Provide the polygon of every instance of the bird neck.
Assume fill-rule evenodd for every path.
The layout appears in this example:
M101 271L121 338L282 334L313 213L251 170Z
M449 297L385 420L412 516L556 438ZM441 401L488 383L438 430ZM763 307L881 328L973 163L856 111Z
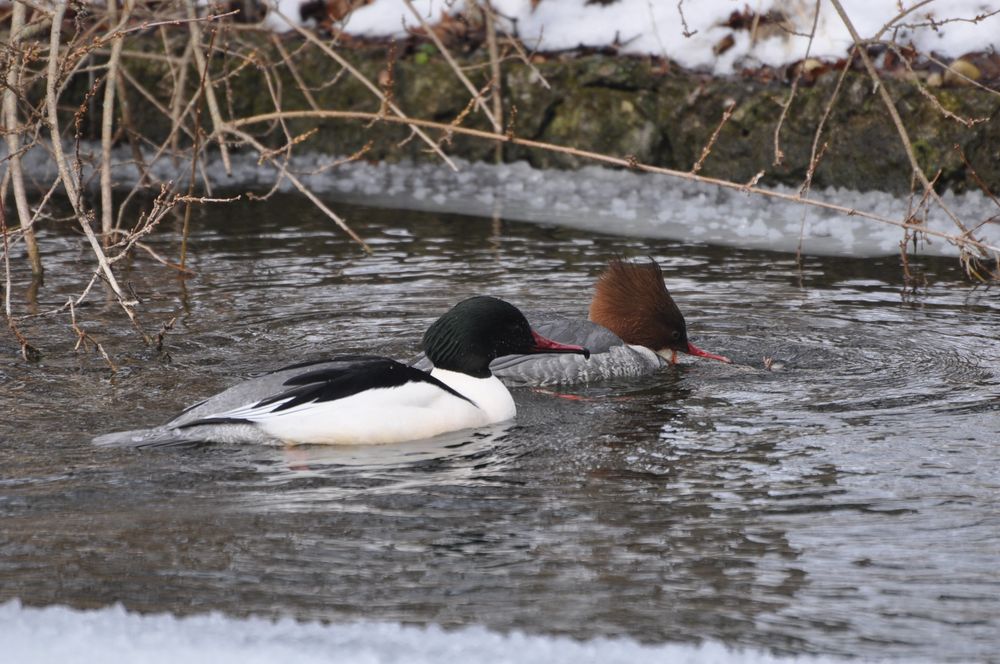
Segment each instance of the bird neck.
M488 372L487 377L475 377L466 373L436 367L431 371L431 375L472 402L485 413L490 423L503 421L513 418L516 413L516 407L509 391L500 380Z

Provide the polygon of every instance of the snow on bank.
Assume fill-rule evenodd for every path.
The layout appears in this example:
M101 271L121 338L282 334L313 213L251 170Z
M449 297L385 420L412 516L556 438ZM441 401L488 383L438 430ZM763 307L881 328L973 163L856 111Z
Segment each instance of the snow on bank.
M274 622L260 618L236 619L216 613L180 618L167 614L142 615L125 611L119 606L92 611L79 611L63 607L25 608L16 600L0 605L0 629L4 660L21 664L114 664L118 663L171 664L272 664L279 661L300 664L438 664L449 662L503 664L641 664L648 662L679 664L831 664L847 661L825 657L777 657L761 651L733 651L718 643L691 644L643 645L628 639L595 639L582 642L563 637L531 636L519 633L501 634L477 626L447 632L436 626L419 627L388 623L361 623L339 624L301 623L286 618Z
M850 215L662 176L590 166L574 171L536 170L524 162L500 165L460 162L458 174L439 164L402 162L397 164L356 162L340 167L335 178L327 175L306 177L307 185L329 197L369 205L486 216L556 225L605 234L690 241L716 245L795 252L801 239L804 253L822 255L873 256L897 254L903 231L898 227ZM832 189L811 194L815 199L897 220L904 219L910 200L883 192L860 192ZM979 193L949 194L943 196L950 209L971 226L1000 212L992 201ZM957 248L936 237L913 254L958 256ZM955 224L939 209L933 209L927 224L930 229L955 234ZM976 237L1000 247L1000 223L991 223L977 230ZM333 159L302 156L297 166L309 171ZM774 191L795 195L793 188L775 186Z
M499 15L510 18L508 29L516 31L529 47L545 50L562 50L585 46L596 47L620 44L623 53L650 54L668 57L686 67L707 69L724 75L743 65L763 64L777 66L805 58L815 5L814 0L691 0L681 3L683 18L677 2L657 0L620 0L608 5L586 4L586 0L542 0L532 9L532 0L491 0ZM975 18L1000 9L995 0L937 0L918 8L901 22L907 25L893 36L901 43L912 43L920 52L933 52L952 57L1000 45L1000 15L992 15L976 23ZM355 11L346 22L347 32L368 37L405 36L407 28L419 27L419 22L401 0L378 0ZM888 22L904 10L923 3L916 0L891 1L843 0L843 5L862 38L872 37ZM816 32L810 53L813 57L844 58L853 40L830 2L822 2ZM752 44L749 30L734 30L723 25L733 12L741 12L748 8L763 15L772 10L781 11L796 34L780 29L759 32L757 42ZM443 12L458 12L464 3L456 0L414 0L414 4L429 23L437 22ZM298 20L300 0L277 0L280 11L290 18ZM719 56L713 50L729 34L735 39L733 46ZM288 27L282 19L273 15L268 22L279 30Z
M897 254L902 233L901 228L850 215L662 176L590 166L574 171L538 170L523 162L498 165L454 160L460 169L457 173L440 162L371 163L360 161L340 165L334 170L323 170L337 159L312 153L294 156L290 167L313 192L327 199L378 207L452 213L556 225L604 234L667 239L795 253L801 237L803 253L819 255L876 256ZM204 171L217 189L263 191L273 186L276 174L249 154L233 154L233 176L227 176L218 154L208 158ZM905 218L910 199L882 192L831 190L812 192L812 198L898 220ZM952 211L971 228L1000 213L995 203L981 194L973 192L959 195L948 193L942 196ZM58 175L46 152L36 149L24 156L24 170L39 181L51 181ZM136 183L139 174L126 150L115 152L115 181L120 187ZM958 256L957 248L943 239L934 238L911 253L918 255ZM933 207L927 227L955 235L956 227L941 210ZM172 162L162 158L149 169L156 180L169 181L178 177ZM974 235L994 246L1000 246L1000 220L978 228ZM284 191L296 191L286 178L280 187ZM790 187L774 187L776 191L795 194ZM84 180L92 180L92 173L84 172ZM95 148L83 145L83 153Z

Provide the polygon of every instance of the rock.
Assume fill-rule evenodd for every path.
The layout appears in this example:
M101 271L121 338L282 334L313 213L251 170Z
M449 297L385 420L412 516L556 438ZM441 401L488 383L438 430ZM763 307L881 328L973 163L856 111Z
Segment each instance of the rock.
M982 77L982 73L977 66L965 59L959 58L952 62L945 71L943 77L944 83L955 86L968 86Z

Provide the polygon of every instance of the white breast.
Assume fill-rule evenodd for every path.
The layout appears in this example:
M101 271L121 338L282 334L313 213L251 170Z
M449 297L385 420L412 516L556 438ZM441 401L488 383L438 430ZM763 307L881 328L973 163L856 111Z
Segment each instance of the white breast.
M515 417L517 408L509 391L497 377L491 376L487 378L475 378L469 375L437 368L433 368L431 375L474 402L486 415L488 423L502 422Z
M463 399L428 382L412 382L398 387L373 389L333 401L305 403L286 410L267 412L272 406L262 409L238 409L224 415L253 421L270 436L292 443L354 445L393 443L431 437L447 432L503 421L515 417L514 401L505 387L496 378L476 379L463 374L435 369L432 375L470 400Z

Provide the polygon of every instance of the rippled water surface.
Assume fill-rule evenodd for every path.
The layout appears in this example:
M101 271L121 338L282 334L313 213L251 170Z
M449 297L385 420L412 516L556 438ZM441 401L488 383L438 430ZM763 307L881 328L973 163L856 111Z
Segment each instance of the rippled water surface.
M141 253L126 278L144 300L148 332L176 316L161 353L144 349L114 307L81 306L76 317L121 366L114 375L96 354L73 353L69 322L24 321L23 330L44 353L37 365L22 362L9 335L0 336L0 600L93 607L120 601L134 610L269 615L340 621L361 619L465 625L575 636L621 635L647 642L713 640L791 652L948 661L991 661L1000 650L1000 353L997 292L971 289L951 261L916 262L919 289L905 294L897 259L807 258L801 271L789 255L615 237L501 221L360 208L341 208L376 252L366 257L308 206L289 196L273 202L213 207L196 220L189 258L197 276L183 282ZM658 259L697 345L738 359L737 366L693 360L649 378L548 391L516 390L517 423L421 442L367 449L197 447L143 452L93 448L88 439L98 433L159 423L191 403L255 372L336 352L376 352L409 359L427 325L454 302L471 294L493 293L530 311L585 316L595 276L615 253ZM77 237L43 236L49 270L36 309L51 310L82 289L77 262L91 260ZM176 234L169 228L149 241L157 252L176 256Z

